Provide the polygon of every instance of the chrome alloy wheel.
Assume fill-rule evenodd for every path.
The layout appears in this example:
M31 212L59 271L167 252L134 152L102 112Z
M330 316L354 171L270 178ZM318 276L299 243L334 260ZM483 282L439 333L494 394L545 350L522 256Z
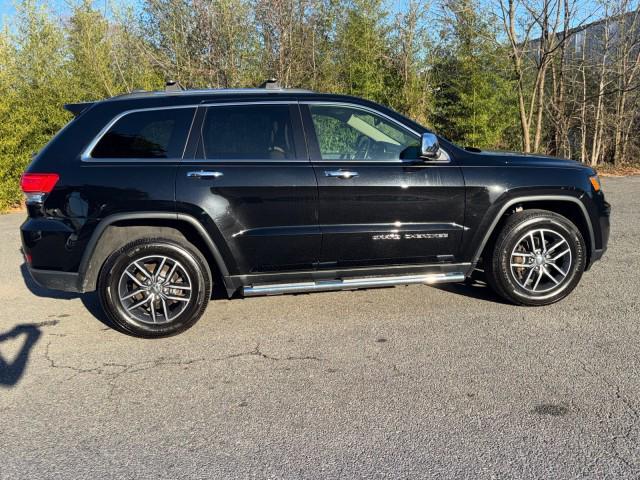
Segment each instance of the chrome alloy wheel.
M187 307L191 299L192 291L192 283L186 270L179 262L167 256L155 255L138 259L130 263L123 272L118 282L118 298L126 313L133 319L144 323L155 324L168 323L181 314Z
M510 267L511 272L518 285L527 291L537 294L548 292L560 286L567 277L571 269L572 263L572 254L568 243L564 236L554 230L545 228L528 231L516 244L511 254Z

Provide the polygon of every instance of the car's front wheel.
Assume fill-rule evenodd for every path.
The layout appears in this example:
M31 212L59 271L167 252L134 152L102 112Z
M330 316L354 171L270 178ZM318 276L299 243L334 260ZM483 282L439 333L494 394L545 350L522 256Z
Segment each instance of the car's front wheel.
M136 336L147 337L163 337L178 333L192 326L204 312L211 294L211 276L205 259L197 249L168 239L142 239L132 242L110 255L102 268L98 284L99 297L104 311L117 327Z
M514 303L535 306L551 304L567 296L579 283L586 264L585 243L580 231L570 220L553 212L542 210L524 210L510 216L490 249L490 255L485 261L487 280L491 287L501 296Z

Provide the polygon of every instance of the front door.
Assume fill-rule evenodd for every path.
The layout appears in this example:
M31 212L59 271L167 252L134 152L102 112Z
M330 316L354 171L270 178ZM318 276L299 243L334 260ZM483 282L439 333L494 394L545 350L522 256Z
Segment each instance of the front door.
M464 183L461 171L446 155L435 161L418 159L420 135L388 116L361 105L309 103L302 106L312 162L319 186L319 222L323 237L320 267L337 268L385 265L448 263L457 262L464 224Z
M221 104L202 107L198 117L205 117L193 126L200 131L198 145L192 158L185 158L178 170L176 182L176 206L179 212L192 214L202 222L220 249L232 275L304 269L312 269L319 259L321 237L317 223L317 186L314 172L309 162L300 120L300 114L297 102L273 102Z

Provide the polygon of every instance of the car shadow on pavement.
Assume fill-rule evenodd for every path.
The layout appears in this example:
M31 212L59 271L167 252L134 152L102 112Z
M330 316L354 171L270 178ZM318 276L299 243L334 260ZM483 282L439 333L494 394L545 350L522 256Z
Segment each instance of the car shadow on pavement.
M23 374L28 361L30 352L42 334L40 328L35 324L21 324L15 326L9 331L0 335L0 346L3 342L25 336L25 338L18 353L12 361L7 361L0 350L0 387L11 387L17 384Z
M25 263L23 263L20 268L23 279L26 286L33 295L40 297L65 300L80 299L84 306L89 312L94 317L109 328L115 327L102 310L96 292L82 293L67 292L52 290L42 287L35 282L31 276Z
M480 300L507 305L510 304L493 291L486 282L483 272L476 270L470 279L468 279L463 283L453 283L437 285L434 285L434 287L444 291Z

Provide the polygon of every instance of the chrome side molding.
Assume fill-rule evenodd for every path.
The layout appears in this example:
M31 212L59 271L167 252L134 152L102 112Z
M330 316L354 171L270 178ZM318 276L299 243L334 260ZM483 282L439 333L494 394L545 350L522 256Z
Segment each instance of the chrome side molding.
M325 170L324 174L325 174L326 177L334 177L338 178L347 179L354 178L359 176L358 172L354 171L345 170L339 169L341 170Z
M273 295L325 291L394 286L398 285L421 284L431 285L440 283L461 282L465 280L465 275L460 272L453 272L451 273L441 273L418 275L375 277L326 280L277 284L268 284L247 286L243 287L243 295L247 297L265 295Z
M215 171L197 170L199 171L191 171L187 172L186 176L190 178L219 178L225 175L221 172Z

